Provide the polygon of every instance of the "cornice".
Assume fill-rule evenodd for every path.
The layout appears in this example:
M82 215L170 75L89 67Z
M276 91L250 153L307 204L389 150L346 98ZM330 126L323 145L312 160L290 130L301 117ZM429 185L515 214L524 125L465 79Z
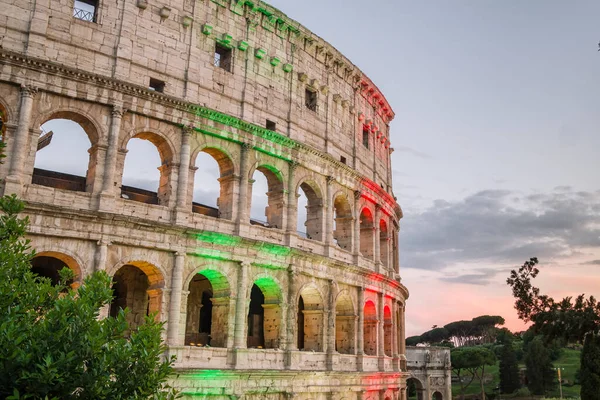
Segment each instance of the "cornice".
M150 101L180 110L184 113L209 120L250 133L254 136L288 149L290 155L280 154L255 146L260 151L266 152L276 157L289 161L292 149L298 151L316 156L327 160L336 170L343 171L349 178L357 181L387 203L393 210L398 219L402 218L402 211L393 197L374 182L347 165L335 159L330 155L305 144L294 140L288 137L230 115L180 99L176 97L149 90L144 87L101 75L79 70L53 62L34 58L2 49L0 49L0 63L10 64L20 67L24 65L37 72L45 72L71 80L89 84L91 83L103 88L107 88L121 93ZM183 121L179 122L171 121L182 126L192 126L199 131L229 140L234 136L232 133L202 124L196 124Z

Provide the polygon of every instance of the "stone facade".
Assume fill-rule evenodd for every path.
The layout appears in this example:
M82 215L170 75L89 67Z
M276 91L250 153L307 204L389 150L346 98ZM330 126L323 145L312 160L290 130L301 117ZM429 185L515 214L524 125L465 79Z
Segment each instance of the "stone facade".
M329 44L281 12L260 1L236 0L0 0L0 113L9 156L0 168L0 194L17 194L27 202L31 241L38 254L35 269L50 277L62 265L76 272L75 287L92 271L104 270L114 277L115 300L104 312L108 316L127 306L134 326L152 311L165 322L168 353L177 356L177 386L188 397L329 399L405 399L407 371L404 341L404 312L408 291L400 282L397 239L402 212L392 193L389 123L395 116L385 98L369 78ZM87 175L80 177L34 168L42 124L53 119L68 119L80 124L91 142ZM146 139L156 146L161 158L159 187L154 193L122 185L128 141L133 138ZM216 209L192 202L197 156L204 151L218 163L220 192ZM249 214L254 171L264 173L268 183L266 223L251 222ZM302 191L307 198L306 236L296 233L298 195Z

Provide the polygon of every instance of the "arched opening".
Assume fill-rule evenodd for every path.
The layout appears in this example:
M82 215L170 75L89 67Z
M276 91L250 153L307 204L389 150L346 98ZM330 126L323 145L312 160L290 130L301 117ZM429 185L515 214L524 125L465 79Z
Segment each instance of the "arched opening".
M323 203L321 193L317 185L313 183L304 182L300 186L300 191L298 205L298 233L306 238L319 241L323 241ZM305 213L300 210L302 205L305 205Z
M305 311L304 302L301 295L298 302L297 323L297 348L300 350L304 349L305 344L304 343L305 338L304 323L305 325L304 318L304 309Z
M389 255L390 251L389 247L390 241L387 223L381 218L380 223L380 238L379 236L380 244L379 248L380 252L380 259L382 264L385 268L389 268Z
M39 185L72 191L87 192L93 191L97 159L97 147L90 141L92 136L87 133L93 131L95 137L95 130L92 124L81 116L71 113L59 113L40 126L41 133L37 145L32 178L32 183Z
M364 351L366 355L377 356L377 314L375 304L371 301L366 301L364 308Z
M434 392L432 396L432 400L443 400L443 395L439 391L435 391L437 392Z
M407 381L407 400L426 400L424 397L424 390L423 385L418 379L414 378L408 378Z
M334 198L334 228L333 237L338 246L344 250L351 251L352 247L353 217L351 207L346 195L340 194Z
M336 303L336 334L336 351L341 354L355 354L355 340L356 322L357 318L354 311L354 307L350 295L344 291L338 297Z
M387 305L384 308L384 354L389 357L393 356L392 355L392 349L393 331L392 314L390 309Z
M1 103L0 104L0 142L1 142L5 141L5 137L6 127L8 120L7 113L5 109Z
M398 242L398 238L397 225L394 225L394 229L392 231L392 237L391 241L392 251L392 256L393 270L397 273L399 273L399 259Z
M146 316L156 313L156 319L160 318L162 299L162 290L164 283L162 276L155 267L143 262L137 263L123 265L113 276L113 299L110 306L110 316L114 317L118 315L119 311L126 308L129 309L127 319L130 329L134 329L143 324Z
M363 256L369 259L374 260L374 247L373 249L374 224L372 212L368 208L364 208L361 213L360 218L360 251Z
M249 186L248 191L250 203L250 223L256 225L261 225L266 227L281 228L283 223L284 199L284 192L283 183L281 176L277 170L269 166L259 166L255 171L251 180L249 180Z
M56 286L60 280L60 271L65 268L71 269L74 274L74 278L66 284L74 288L77 288L81 273L80 267L73 258L63 254L54 252L42 252L37 254L31 261L31 269L33 273L41 277L48 278L53 286Z
M260 278L254 282L250 295L250 302L248 316L247 343L247 348L256 348L275 349L279 347L279 341L281 317L280 306L280 290L277 284L271 278Z
M193 346L227 347L229 304L229 285L223 274L213 270L204 270L193 277L188 287L189 292L187 302L185 344Z
M301 290L298 303L299 316L298 321L298 349L310 351L323 351L323 317L324 319L322 297L315 287L309 286ZM302 313L302 318L299 317Z
M124 162L121 191L121 198L149 204L168 205L171 192L171 184L170 179L173 166L173 154L166 140L154 133L139 133L127 142L127 152Z
M194 186L192 208L192 212L200 214L210 216L215 218L232 219L234 207L234 188L235 182L234 165L229 156L222 151L216 148L206 147L197 156L194 164L197 168L194 177Z

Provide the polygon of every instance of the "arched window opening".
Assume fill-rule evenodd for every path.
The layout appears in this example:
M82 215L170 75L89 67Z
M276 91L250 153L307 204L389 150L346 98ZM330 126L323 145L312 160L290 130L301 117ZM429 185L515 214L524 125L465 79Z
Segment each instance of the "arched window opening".
M65 119L52 119L45 123L40 128L42 132L38 140L32 182L34 184L66 190L84 192L93 190L97 154L95 148L91 148L91 142L84 128L76 121Z
M0 142L5 141L5 136L7 120L7 115L6 111L2 105L1 103L0 106Z
M254 348L275 349L279 347L280 341L280 325L281 321L280 302L280 289L276 283L271 278L259 278L253 285L250 294L250 302L248 314L247 335L247 347Z
M302 205L300 198L298 204L298 230L300 235L312 240L323 241L323 203L321 194L316 185L305 182L300 185L301 191L305 198L306 199L305 206L306 213L301 212L300 208Z
M363 256L371 260L374 260L374 243L373 239L374 235L374 225L373 216L371 212L368 208L364 208L361 213L360 218L360 251Z
M443 395L439 391L435 391L437 392L434 392L432 396L432 400L443 400Z
M389 357L393 356L392 355L392 349L393 331L392 314L390 309L387 305L384 308L384 354Z
M390 240L387 223L382 219L380 222L380 238L379 236L380 244L379 248L380 252L380 259L382 264L385 268L389 268Z
M375 304L371 301L367 301L364 307L364 351L366 355L377 356L377 316Z
M352 249L352 243L353 221L352 212L349 201L345 195L341 194L334 199L334 229L333 236L335 241L339 247L350 252Z
M129 264L120 268L115 274L113 278L113 300L110 306L110 316L114 316L118 315L119 311L126 308L130 310L127 317L130 329L134 329L143 324L146 316L156 313L156 317L159 317L162 300L162 292L161 288L163 284L161 275L146 265L144 268Z
M31 269L33 273L41 277L48 278L53 286L58 285L60 280L60 276L59 272L64 268L69 268L67 264L57 258L45 256L36 256L31 262ZM72 284L72 282L67 282L67 284Z
M205 148L197 156L195 162L197 169L194 174L194 184L192 210L195 213L210 216L215 218L232 219L234 207L234 188L235 180L233 163L229 157L219 149L213 148Z
M407 400L426 400L424 396L424 391L423 384L417 379L413 378L409 378L407 381Z
M260 225L273 228L281 228L283 223L284 197L283 183L277 171L267 166L260 166L255 171L251 180L249 180L249 190L248 190L250 205L250 223L254 225Z
M187 302L185 344L191 346L197 346L226 347L228 334L229 296L229 285L225 277L219 272L212 270L205 270L195 275L188 286L188 295Z
M264 329L264 310L263 306L265 302L265 298L259 287L255 283L251 290L251 298L248 317L248 326L247 347L252 348L265 348Z
M320 294L315 287L305 287L300 293L299 302L299 313L302 312L302 318L298 320L298 345L299 350L316 351L323 351L324 321L323 301Z
M304 302L302 296L300 296L298 304L297 323L297 347L299 350L303 350L305 346L305 338L304 323L305 325L304 316L304 309L305 311Z
M355 354L355 340L356 324L357 318L355 314L351 298L347 293L344 292L338 296L336 303L336 334L336 351L341 354Z
M167 194L170 190L168 180L170 173L170 166L162 164L159 151L154 143L145 137L135 137L130 139L127 145L127 152L124 164L121 191L121 197L128 200L136 201L148 204L165 204Z

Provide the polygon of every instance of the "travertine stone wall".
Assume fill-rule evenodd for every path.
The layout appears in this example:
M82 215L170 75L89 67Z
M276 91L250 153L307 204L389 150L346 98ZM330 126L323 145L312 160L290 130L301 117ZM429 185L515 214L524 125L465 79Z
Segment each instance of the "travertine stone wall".
M76 272L75 288L90 272L102 270L122 281L123 294L113 308L132 307L131 321L138 323L151 311L166 324L165 338L180 374L175 383L187 396L222 395L284 399L404 399L407 375L404 342L404 310L409 291L400 283L397 243L401 212L391 188L389 121L395 116L382 93L353 63L322 39L276 9L260 1L226 0L98 1L94 22L73 17L73 0L0 0L0 109L9 156L0 169L0 194L17 194L26 201L32 244L40 256L58 259ZM71 177L34 169L41 124L53 119L69 119L81 125L91 143L86 177ZM123 187L122 178L128 143L133 137L148 140L155 145L161 158L160 183L155 194ZM220 167L218 210L192 204L196 158L201 151L211 156ZM264 173L268 183L266 225L249 221L254 172ZM304 191L309 201L306 238L296 232L299 193ZM231 70L214 65L216 46L231 50ZM250 313L252 289L256 285L260 292L256 312ZM163 93L148 89L152 79L165 82ZM306 105L307 90L317 95L316 107ZM303 330L304 349L298 349L298 333ZM202 293L208 289L213 295L202 303ZM71 183L76 180L86 184L75 190ZM201 307L211 307L210 322ZM385 307L396 317L384 319ZM368 133L368 146L363 146L363 131ZM299 313L300 297L305 303L304 313ZM249 323L260 324L249 333ZM266 130L267 119L276 125Z

